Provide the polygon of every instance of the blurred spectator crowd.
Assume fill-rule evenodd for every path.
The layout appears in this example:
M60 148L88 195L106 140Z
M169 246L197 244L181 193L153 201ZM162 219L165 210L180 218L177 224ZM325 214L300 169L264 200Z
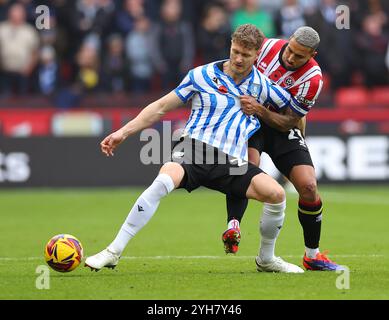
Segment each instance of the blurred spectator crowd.
M96 92L117 93L146 93L154 91L166 91L176 86L188 70L195 66L228 57L231 32L241 23L254 23L269 37L288 38L299 26L308 25L316 29L322 38L317 59L324 72L331 90L354 85L362 85L367 87L389 85L389 0L213 0L53 0L49 1L37 0L0 0L0 97L39 94L53 98L57 105L74 105L82 94ZM50 29L36 29L36 7L43 4L50 8ZM350 9L350 29L339 30L336 26L337 5L347 5Z

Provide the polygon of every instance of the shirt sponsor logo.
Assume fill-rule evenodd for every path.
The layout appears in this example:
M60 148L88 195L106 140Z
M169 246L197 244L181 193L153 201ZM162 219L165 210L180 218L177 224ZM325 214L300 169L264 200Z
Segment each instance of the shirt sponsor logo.
M298 102L307 106L313 106L315 102L311 100L309 100L301 96L297 96L296 98Z

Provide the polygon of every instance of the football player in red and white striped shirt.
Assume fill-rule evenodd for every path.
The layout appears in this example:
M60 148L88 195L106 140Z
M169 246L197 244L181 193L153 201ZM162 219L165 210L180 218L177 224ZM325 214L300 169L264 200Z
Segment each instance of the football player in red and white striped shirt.
M323 82L321 70L318 64L313 58L316 54L316 50L312 49L310 53L293 38L288 43L286 40L274 39L266 39L263 43L259 57L256 63L256 68L269 77L274 82L287 89L301 104L301 108L293 105L292 109L298 116L302 117L306 115L317 99L323 86Z
M261 128L249 139L249 161L259 166L261 152L268 153L275 165L293 184L299 194L298 211L298 217L304 233L305 251L303 262L305 268L310 270L331 271L339 270L344 268L329 259L319 251L319 243L321 230L322 202L318 191L314 168L309 152L304 139L305 129L305 116L314 105L323 87L323 82L321 70L314 58L318 54L316 50L320 42L320 38L316 31L309 27L300 27L288 41L279 39L266 39L262 46L255 66L274 82L287 89L293 96L296 102L281 112L275 112L271 105L267 106L260 106L255 100L248 96L241 97L242 107L247 114L257 114L261 121ZM227 196L228 228L224 233L222 238L225 246L226 253L233 253L237 252L240 239L239 223L247 206L247 201ZM265 234L261 234L261 247L266 246L267 240Z

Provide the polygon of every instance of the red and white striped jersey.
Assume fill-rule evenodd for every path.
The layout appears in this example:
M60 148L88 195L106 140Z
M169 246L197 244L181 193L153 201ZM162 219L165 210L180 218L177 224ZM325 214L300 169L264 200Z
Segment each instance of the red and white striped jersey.
M298 103L294 103L291 105L291 109L301 116L305 116L314 104L318 97L323 87L323 82L321 70L318 64L312 57L305 65L294 71L289 71L282 66L281 62L281 58L284 50L287 44L287 40L277 39L265 39L265 40L260 50L259 56L255 64L258 70L267 76L275 83L287 89Z

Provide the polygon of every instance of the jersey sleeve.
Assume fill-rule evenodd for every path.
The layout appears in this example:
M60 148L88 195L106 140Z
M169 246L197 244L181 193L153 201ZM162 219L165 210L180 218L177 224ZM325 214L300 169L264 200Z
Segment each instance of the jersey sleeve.
M301 116L305 116L310 110L314 105L319 96L323 86L323 81L321 77L316 77L304 82L297 87L289 89L292 95L291 105L291 109L296 113Z
M290 106L292 97L290 93L285 89L278 85L274 83L268 78L264 75L260 73L260 83L261 81L260 89L260 93L257 100L260 104L265 105L270 105L277 110L280 110L286 107Z
M195 86L193 74L193 70L192 70L188 72L188 73L177 88L174 91L181 100L185 103L187 103L193 96L197 91L195 88Z

